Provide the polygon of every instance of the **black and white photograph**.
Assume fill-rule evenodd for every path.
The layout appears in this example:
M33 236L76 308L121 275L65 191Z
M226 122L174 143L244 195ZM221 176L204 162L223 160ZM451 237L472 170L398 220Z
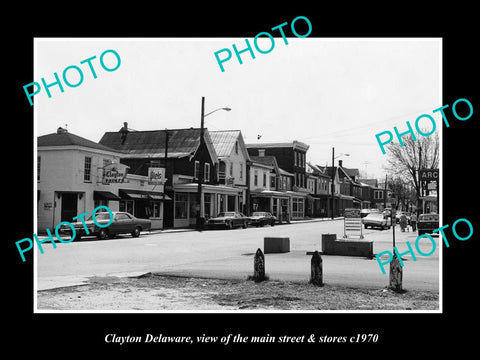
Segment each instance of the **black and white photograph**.
M307 17L299 17L283 28L291 34L284 38L264 33L255 38L147 39L35 39L37 84L32 85L36 124L36 176L37 234L41 245L35 249L37 311L250 311L441 311L441 248L437 230L440 222L438 187L441 171L441 142L435 129L442 121L441 113L432 111L442 106L442 41L438 38L308 38L312 24ZM427 179L421 176L424 170L436 173ZM432 235L415 241L423 233Z
M53 358L85 354L89 356L212 356L222 354L285 356L287 348L298 356L341 356L351 349L354 355L436 354L449 348L467 350L475 344L476 333L465 325L473 323L478 227L476 204L476 173L478 98L473 9L463 4L425 8L404 4L388 7L359 3L331 7L271 5L263 10L245 4L187 6L175 11L162 6L98 4L71 9L35 4L11 15L17 27L6 32L7 94L4 127L4 220L5 294L12 317L7 318L7 345L18 351L28 345Z

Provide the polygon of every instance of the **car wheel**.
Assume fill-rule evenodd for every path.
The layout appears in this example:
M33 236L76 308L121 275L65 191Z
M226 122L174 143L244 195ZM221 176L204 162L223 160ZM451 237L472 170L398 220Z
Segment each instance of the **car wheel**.
M137 226L132 232L132 234L131 232L132 237L139 237L140 233L141 230L139 226Z
M227 228L231 230L232 228L233 230L233 223L232 222L228 222L226 225Z
M275 220L272 220L271 224L272 228L275 224Z
M364 227L366 229L369 227L365 224Z
M105 229L100 229L97 235L97 239L99 240L103 240L107 239L108 235L108 231Z
M243 228L246 229L248 226L248 222L245 221L243 224Z

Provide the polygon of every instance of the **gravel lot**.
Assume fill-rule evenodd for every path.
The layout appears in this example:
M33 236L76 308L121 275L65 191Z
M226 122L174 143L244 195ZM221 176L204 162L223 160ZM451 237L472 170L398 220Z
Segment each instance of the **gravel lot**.
M396 293L387 289L363 289L335 286L326 284L322 287L317 287L306 282L276 281L266 281L259 284L249 280L227 280L156 275L150 273L137 277L99 277L89 278L89 284L38 291L37 310L82 310L109 311L122 310L126 311L147 310L153 311L170 310L178 311L203 310L327 310L439 310L439 292L414 290L401 293Z

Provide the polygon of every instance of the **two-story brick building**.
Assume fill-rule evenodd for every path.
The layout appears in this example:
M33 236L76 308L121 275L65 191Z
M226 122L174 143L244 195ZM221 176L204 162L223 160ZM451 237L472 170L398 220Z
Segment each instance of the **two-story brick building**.
M250 156L271 156L275 157L279 169L278 174L280 178L280 182L277 186L277 190L283 191L288 185L286 184L291 178L292 184L291 189L285 191L290 198L290 203L287 208L287 212L281 212L284 214L288 213L288 217L292 219L300 219L305 217L306 201L308 193L307 187L306 160L306 152L310 149L308 145L298 141L284 143L269 143L247 144L247 149Z

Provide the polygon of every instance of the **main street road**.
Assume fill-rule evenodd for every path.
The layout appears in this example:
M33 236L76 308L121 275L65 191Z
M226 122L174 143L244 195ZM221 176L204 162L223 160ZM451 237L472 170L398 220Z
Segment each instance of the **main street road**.
M48 242L43 244L44 254L36 253L38 290L54 287L79 284L91 277L98 276L117 276L139 274L150 272L163 274L244 279L253 273L253 255L258 248L263 249L263 238L267 236L286 236L290 238L290 253L265 255L266 272L272 280L276 279L302 281L309 281L311 256L306 255L307 251L321 250L321 234L326 233L336 233L339 239L343 236L343 220L318 220L320 221L301 222L270 227L227 230L193 231L162 231L142 234L138 239L128 235L102 241L91 238L86 238L65 244L56 242L57 248L50 247ZM333 256L323 255L324 282L328 284L356 287L382 288L388 285L388 265L385 267L387 274L383 275L376 260L357 257ZM403 284L404 289L416 289L439 290L439 250L439 239L435 237L437 245L435 253L427 257L417 255L417 261L413 261L410 254L404 255ZM392 251L392 229L386 230L366 229L364 233L365 239L374 243L374 254L386 250ZM396 230L396 244L400 251L408 250L404 241L408 240L413 245L418 234L410 232L401 232L397 225ZM424 253L430 252L432 246L425 238L420 245Z

